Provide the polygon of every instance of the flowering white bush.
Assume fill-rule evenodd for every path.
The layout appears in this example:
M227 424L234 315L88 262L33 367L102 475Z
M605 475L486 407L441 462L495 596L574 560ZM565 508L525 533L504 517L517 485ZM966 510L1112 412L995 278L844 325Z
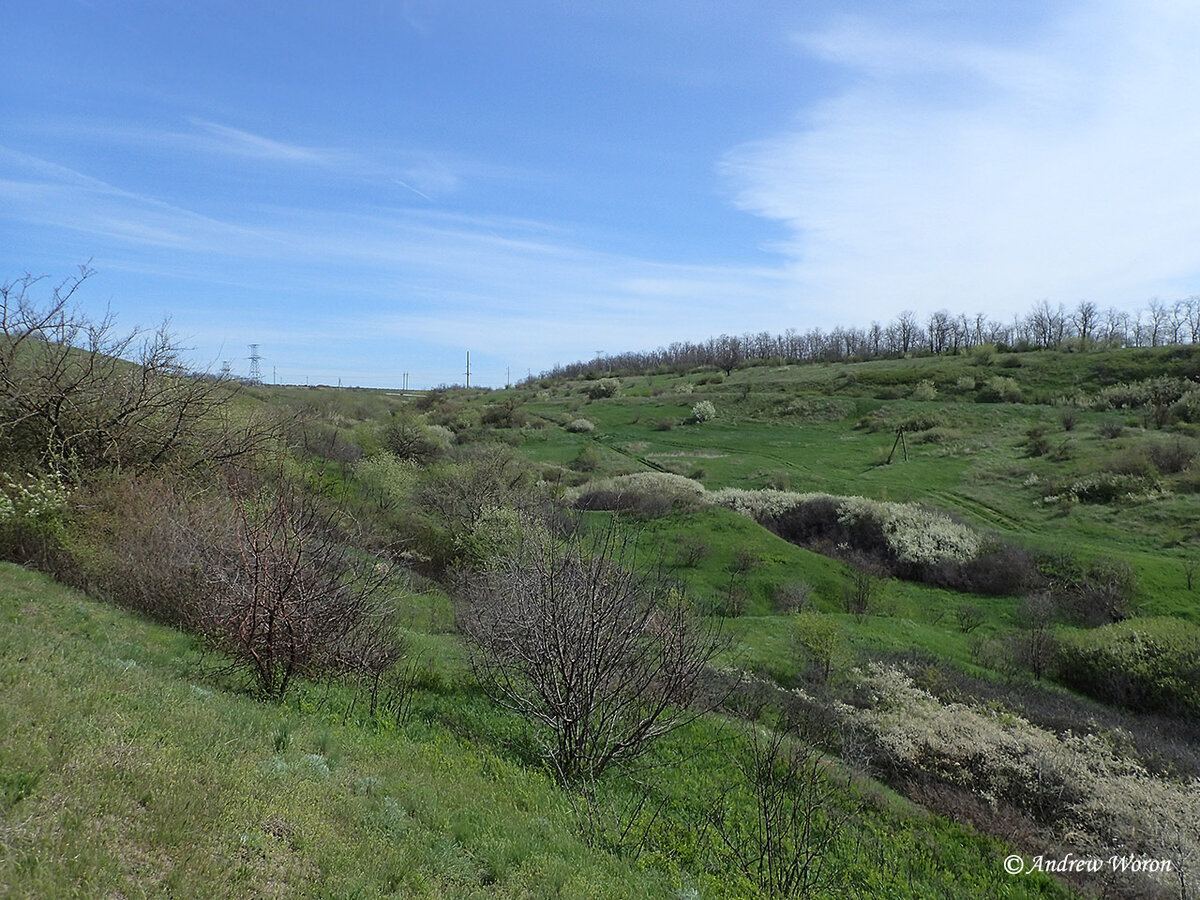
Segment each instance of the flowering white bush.
M606 377L587 385L586 392L591 399L599 399L616 397L620 395L620 380L616 378Z
M895 667L876 663L855 672L869 704L864 710L839 703L838 714L868 732L889 766L903 772L926 772L970 790L991 803L1004 800L1030 811L1054 826L1063 840L1096 855L1131 852L1173 861L1177 875L1182 868L1194 878L1200 862L1200 779L1179 782L1151 775L1140 761L1117 753L1110 742L1097 734L1059 736L1015 714L995 708L940 702Z
M667 503L693 503L701 499L705 492L704 486L684 476L665 472L653 471L636 473L595 480L567 492L564 499L573 504L590 497L607 494L614 495L617 509L639 498L650 497L659 499Z
M828 495L809 493L802 493L770 489L754 490L731 488L724 488L707 494L706 500L707 504L729 509L747 517L765 523L778 518L807 501Z
M1180 398L1172 407L1172 411L1181 419L1187 422L1194 423L1200 422L1200 387L1195 387L1183 394Z
M8 475L3 476L3 483L0 489L0 522L15 520L40 523L48 523L65 509L69 493L57 471L37 476L27 473L22 482L15 481Z
M968 526L955 522L948 515L914 504L876 501L858 497L842 497L838 520L852 527L868 520L876 521L882 529L889 545L896 558L904 562L923 564L945 560L968 561L977 555L981 547L980 537Z
M1065 502L1070 503L1109 503L1121 500L1136 501L1156 498L1160 492L1154 479L1142 476L1103 471L1084 476L1060 488L1057 493L1048 493L1043 498L1044 503L1049 504Z
M1090 405L1095 409L1129 409L1138 408L1150 404L1162 405L1169 404L1200 388L1196 384L1185 379L1168 376L1161 376L1136 382L1115 384L1100 390L1091 399Z
M691 416L692 422L701 423L709 421L716 417L716 410L714 404L710 401L706 400L702 400L693 406Z
M969 526L956 522L946 514L915 504L877 501L855 496L839 497L821 493L802 493L773 490L750 490L726 488L705 495L707 504L730 509L766 525L806 503L817 500L832 501L838 505L838 521L852 529L872 522L880 527L894 556L903 563L925 564L947 560L965 562L977 556L983 545L981 537Z
M595 430L595 424L589 420L584 418L579 418L571 421L564 427L568 432L575 433L588 433Z

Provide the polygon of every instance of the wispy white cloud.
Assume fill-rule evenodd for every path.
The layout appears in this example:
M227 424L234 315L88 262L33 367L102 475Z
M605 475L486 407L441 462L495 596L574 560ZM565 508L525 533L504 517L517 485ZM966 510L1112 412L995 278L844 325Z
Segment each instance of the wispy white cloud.
M249 172L270 170L270 179L307 178L327 183L396 185L434 202L478 183L506 184L540 182L546 177L533 170L495 164L457 153L384 141L359 141L353 146L334 143L318 145L282 140L275 136L194 116L184 117L177 125L147 124L84 118L65 119L48 116L24 123L22 130L33 139L49 138L102 152L114 150L138 158L156 154L169 164L198 166L197 171L211 171L214 159L221 159L221 166L240 166Z
M743 209L783 223L787 234L777 247L789 256L798 291L817 309L835 310L837 320L888 317L901 307L1017 310L1042 297L1069 302L1085 297L1106 303L1137 304L1153 293L1177 291L1200 274L1195 248L1200 242L1200 111L1193 88L1200 80L1200 17L1192 4L1112 2L1070 7L1023 47L908 33L853 21L797 39L804 50L847 68L848 87L803 114L796 129L735 148L722 163Z
M340 359L385 355L384 340L396 347L422 345L424 355L471 346L535 371L606 347L613 352L732 330L781 329L792 323L787 313L787 280L779 270L761 267L681 265L597 250L582 236L557 224L497 215L475 215L379 205L371 211L290 206L247 206L221 217L203 215L42 160L10 157L4 169L17 176L0 182L0 220L51 227L74 238L63 242L87 247L99 267L155 282L196 287L168 293L162 313L131 311L133 317L153 320L170 311L179 330L196 341L199 358L215 358L220 348L271 335L279 353L334 372ZM204 306L190 307L178 299L200 292ZM304 312L281 317L280 308Z
M208 139L204 145L205 149L267 161L328 166L346 163L346 154L330 149L310 147L284 142L225 125L197 118L190 118L189 122L207 134Z

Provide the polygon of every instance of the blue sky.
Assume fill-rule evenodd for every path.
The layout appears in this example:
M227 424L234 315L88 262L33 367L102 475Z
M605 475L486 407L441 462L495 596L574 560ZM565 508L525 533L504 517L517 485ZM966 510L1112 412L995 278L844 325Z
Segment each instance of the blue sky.
M560 362L717 334L886 321L903 309L1012 315L1043 299L1135 308L1154 296L1170 300L1200 291L1200 5L1192 2L711 2L366 0L271 2L12 0L0 13L0 281L31 273L61 278L88 259L97 271L81 300L92 314L113 308L123 326L154 325L167 316L200 365L246 372L249 342L259 343L267 380L388 386L460 382L468 349L476 383L498 385Z

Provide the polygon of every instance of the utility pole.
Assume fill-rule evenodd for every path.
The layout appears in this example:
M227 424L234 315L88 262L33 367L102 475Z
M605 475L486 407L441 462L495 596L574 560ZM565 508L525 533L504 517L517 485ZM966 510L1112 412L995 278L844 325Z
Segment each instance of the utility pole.
M469 389L470 385L470 352L469 349L466 353L466 370L465 374L466 378L465 387Z
M510 367L506 366L506 389L511 387L511 374Z

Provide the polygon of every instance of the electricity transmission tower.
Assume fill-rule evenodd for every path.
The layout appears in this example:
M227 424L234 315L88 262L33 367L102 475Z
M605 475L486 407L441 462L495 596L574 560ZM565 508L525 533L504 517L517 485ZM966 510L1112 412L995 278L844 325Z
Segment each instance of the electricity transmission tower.
M249 345L250 354L248 358L250 362L249 375L249 381L258 385L262 381L261 368L261 361L262 357L259 353L259 344L253 343Z

